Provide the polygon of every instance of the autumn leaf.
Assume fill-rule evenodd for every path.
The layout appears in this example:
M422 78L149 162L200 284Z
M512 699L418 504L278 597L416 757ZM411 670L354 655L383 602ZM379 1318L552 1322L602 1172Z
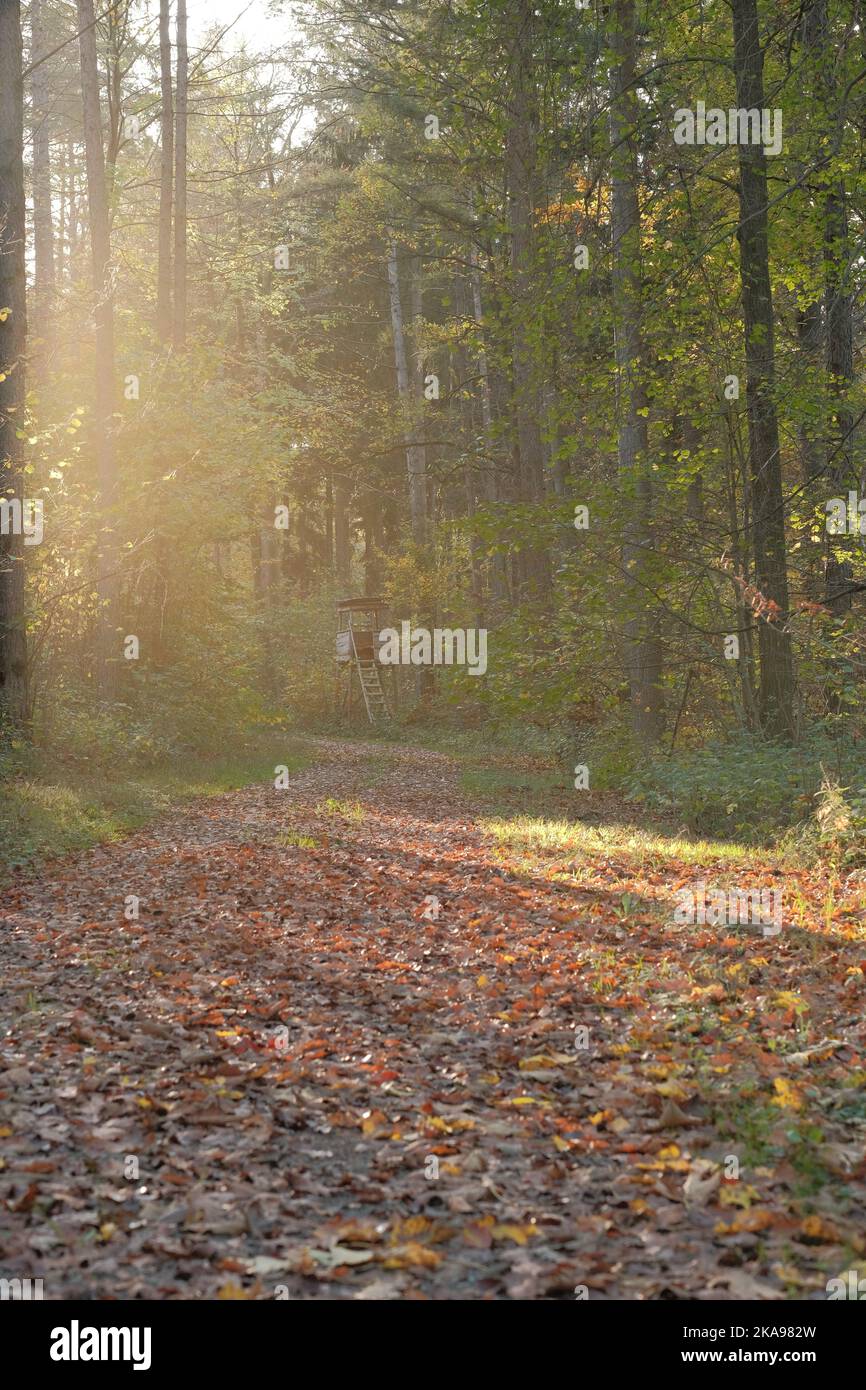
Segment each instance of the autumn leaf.
M772 1098L771 1103L785 1109L801 1110L804 1103L802 1094L796 1085L784 1078L774 1078L774 1085L777 1094Z

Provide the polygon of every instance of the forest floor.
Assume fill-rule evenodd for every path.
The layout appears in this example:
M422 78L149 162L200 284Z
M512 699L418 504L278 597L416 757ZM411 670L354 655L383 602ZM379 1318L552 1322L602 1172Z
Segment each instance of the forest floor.
M578 821L572 794L546 800L542 820L521 804L493 818L449 756L416 748L313 739L314 763L295 772L284 790L260 784L199 801L121 840L69 856L6 888L0 913L0 1277L43 1278L45 1298L827 1298L826 1282L866 1259L866 903L862 880L841 880L630 823L600 800ZM675 889L697 883L782 887L786 918L780 935L673 922Z

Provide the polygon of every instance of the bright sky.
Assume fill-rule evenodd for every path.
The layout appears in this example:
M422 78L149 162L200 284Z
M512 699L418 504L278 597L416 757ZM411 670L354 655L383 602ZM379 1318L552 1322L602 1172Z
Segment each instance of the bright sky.
M232 28L226 36L226 45L235 37L245 39L255 46L264 46L264 40L289 38L294 29L288 5L283 14L276 16L268 12L268 0L187 0L189 45L192 49L216 23L221 29L232 23Z

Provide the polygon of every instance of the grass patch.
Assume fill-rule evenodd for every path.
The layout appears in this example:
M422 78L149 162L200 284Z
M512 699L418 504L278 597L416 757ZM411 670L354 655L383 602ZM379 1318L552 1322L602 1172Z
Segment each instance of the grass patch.
M285 847L308 848L317 848L319 842L312 836L300 834L296 832L287 832L276 837L276 843L281 846Z
M780 1111L767 1102L754 1088L744 1090L739 1096L727 1099L725 1106L716 1111L714 1123L719 1135L737 1146L736 1152L742 1164L748 1168L777 1161L780 1152L772 1137L778 1128Z
M310 764L315 756L292 739L288 751L285 741L265 751L260 745L225 756L192 755L146 770L96 768L80 769L34 753L24 769L4 783L0 792L0 881L12 870L33 867L46 860L121 837L194 798L214 795L272 778L277 762L296 772Z
M315 813L320 816L330 815L340 817L358 823L364 820L366 814L363 805L357 801L340 800L335 798L328 798L324 801L319 803L315 808Z
M746 845L708 839L694 840L645 831L631 824L589 825L585 823L523 815L512 818L493 818L482 822L482 828L503 848L536 860L565 857L582 862L612 855L635 869L661 869L673 865L746 867L756 862L755 850Z
M561 789L561 782L558 788L555 774L542 772L516 772L504 766L466 766L460 774L460 783L463 791L481 800L499 803L540 797Z

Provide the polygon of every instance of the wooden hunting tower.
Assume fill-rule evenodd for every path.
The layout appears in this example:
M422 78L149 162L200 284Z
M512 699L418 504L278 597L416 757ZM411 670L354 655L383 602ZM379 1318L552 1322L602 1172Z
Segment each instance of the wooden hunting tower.
M388 720L391 716L380 678L380 663L378 659L378 635L383 624L386 604L382 598L366 597L337 600L338 629L336 639L336 657L338 674L344 677L340 712L347 718L351 715L356 676L369 722L375 725Z

